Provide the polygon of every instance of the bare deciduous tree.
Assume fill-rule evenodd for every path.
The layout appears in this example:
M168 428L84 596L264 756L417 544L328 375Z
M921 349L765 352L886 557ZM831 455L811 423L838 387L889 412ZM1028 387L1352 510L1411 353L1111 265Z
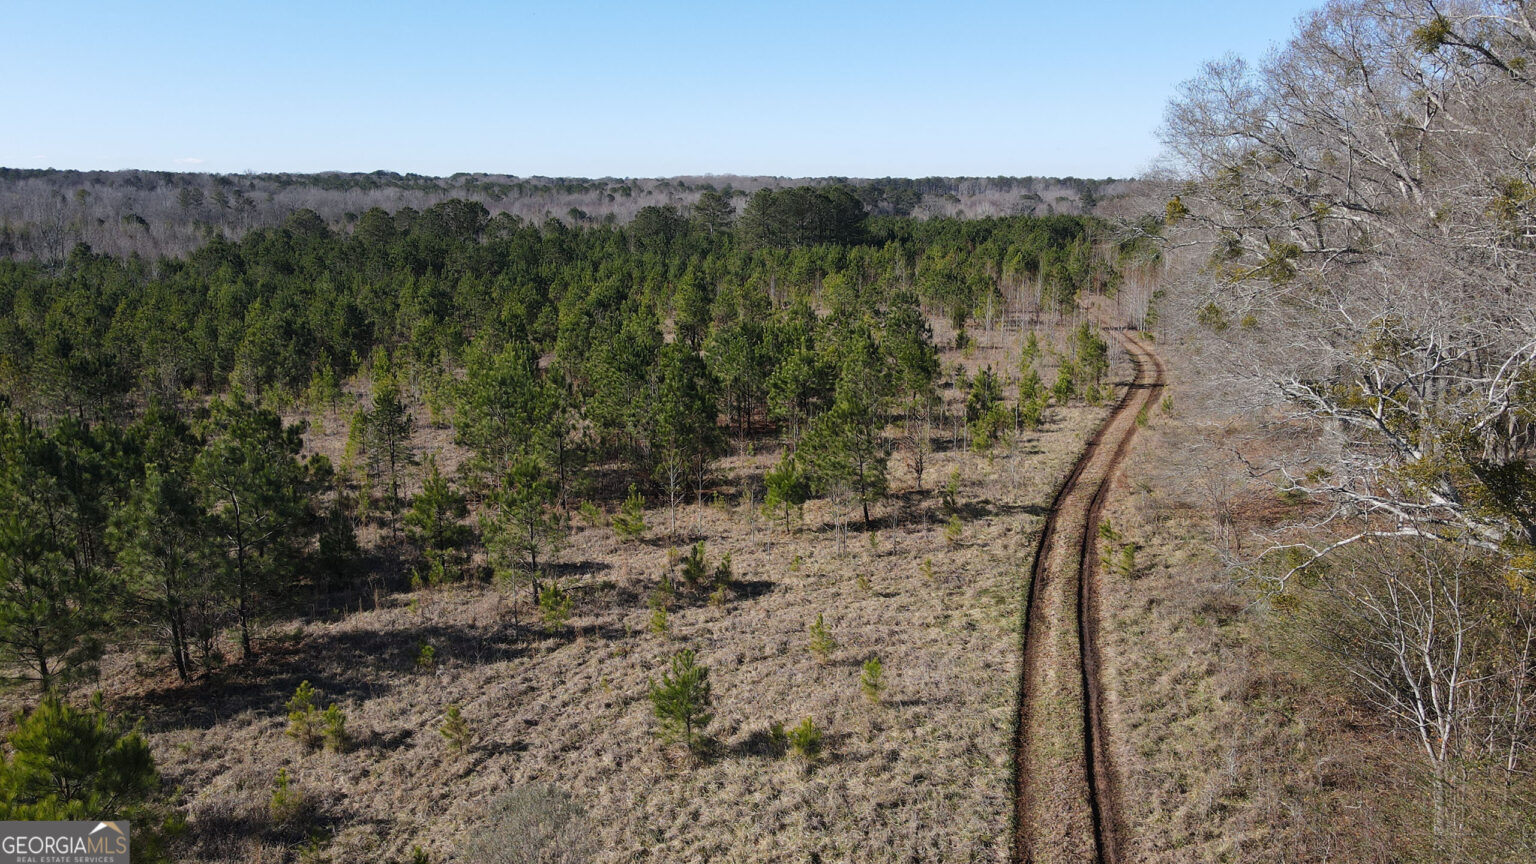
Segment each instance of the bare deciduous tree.
M1323 447L1270 466L1285 485L1332 501L1330 521L1355 520L1354 530L1303 544L1307 554L1281 578L1341 545L1379 536L1420 536L1468 542L1488 550L1536 542L1536 477L1525 468L1536 428L1536 241L1536 86L1522 58L1536 54L1536 14L1527 4L1504 0L1442 4L1418 0L1352 0L1332 3L1304 22L1294 40L1255 70L1237 59L1210 63L1169 108L1164 138L1171 158L1168 215L1176 242L1196 243L1209 255L1190 280L1198 289L1189 311L1225 348L1223 360L1256 404L1281 407L1316 424Z

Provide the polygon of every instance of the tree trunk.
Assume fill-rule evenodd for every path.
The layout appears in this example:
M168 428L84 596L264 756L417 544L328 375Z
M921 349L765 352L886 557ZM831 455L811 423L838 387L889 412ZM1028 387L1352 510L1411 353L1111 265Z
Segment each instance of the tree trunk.
M167 615L170 632L173 658L179 678L184 684L189 678L188 660L182 612L174 597L171 581L168 577L165 584L167 605Z
M242 660L247 660L254 655L250 634L247 594L248 581L245 563L245 551L243 543L237 542L237 615L239 623Z

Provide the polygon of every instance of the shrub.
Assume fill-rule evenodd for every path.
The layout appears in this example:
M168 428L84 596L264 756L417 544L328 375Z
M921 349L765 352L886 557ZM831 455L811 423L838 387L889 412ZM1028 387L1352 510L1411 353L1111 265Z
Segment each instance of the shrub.
M570 595L552 581L541 590L538 600L541 621L546 633L555 633L564 627L570 618L573 602Z
M692 588L696 588L704 582L708 571L705 556L705 545L703 541L699 541L693 546L688 555L684 556L682 574L685 584Z
M959 545L958 544L963 534L964 527L959 515L954 513L945 524L944 533L945 541L951 546Z
M883 676L883 666L877 655L876 657L872 657L863 664L860 680L861 690L866 699L872 703L880 703L885 687Z
M590 501L584 501L579 505L578 510L590 527L598 527L602 522L602 512Z
M823 732L814 722L812 718L808 716L799 724L787 732L787 739L790 750L800 757L808 761L812 761L821 753Z
M286 768L280 768L274 780L273 790L269 802L269 814L274 822L282 826L289 826L298 822L308 810L306 797L302 791L293 788Z
M809 649L817 658L819 662L825 663L829 658L831 652L837 648L838 644L832 636L829 629L824 622L823 614L818 614L816 621L809 628L810 637L809 644Z
M325 747L337 753L344 752L350 745L350 737L346 728L346 716L339 706L331 703L322 714L322 733Z
M611 520L615 532L621 539L632 540L637 539L645 533L646 527L644 516L644 500L637 491L635 485L631 484L625 501L620 510Z
M316 705L317 691L307 680L300 684L295 693L286 703L288 722L286 734L298 742L306 752L318 748L323 738L323 724L321 713Z
M715 581L718 586L727 586L733 583L735 578L732 562L731 554L728 552L723 555L715 573Z
M654 605L648 624L648 629L654 634L661 636L665 636L669 631L669 617L666 607L662 605Z
M670 672L663 674L660 682L651 681L649 695L664 737L673 740L681 740L691 749L697 748L696 734L709 724L713 717L709 711L712 699L707 667L697 664L695 652L685 648L673 657Z
M437 660L435 647L425 641L418 643L418 648L415 660L415 666L418 671L429 671L435 668Z
M459 705L453 704L447 708L444 721L439 728L439 732L445 740L449 748L456 753L462 753L468 750L474 738L474 730L463 716Z

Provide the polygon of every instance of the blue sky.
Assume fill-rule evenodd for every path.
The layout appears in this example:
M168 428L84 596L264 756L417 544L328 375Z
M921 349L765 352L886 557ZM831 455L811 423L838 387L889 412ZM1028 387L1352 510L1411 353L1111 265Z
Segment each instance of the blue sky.
M468 171L575 176L657 176L714 173L820 176L1041 175L1101 177L1137 174L1156 156L1155 131L1168 98L1204 61L1232 51L1254 59L1289 36L1296 17L1316 2L881 2L810 3L568 2L555 4L471 2L86 2L13 0L5 4L6 44L0 55L0 165L15 167L244 171L390 170L434 174Z

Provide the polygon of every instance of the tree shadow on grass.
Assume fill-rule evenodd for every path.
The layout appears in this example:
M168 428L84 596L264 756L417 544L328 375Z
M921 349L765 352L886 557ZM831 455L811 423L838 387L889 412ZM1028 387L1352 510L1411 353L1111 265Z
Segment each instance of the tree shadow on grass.
M249 661L230 665L186 685L165 687L128 696L119 706L127 715L144 717L147 732L192 729L208 730L231 717L249 711L282 718L287 701L302 682L307 681L318 691L320 704L360 702L393 693L402 675L432 674L418 663L424 645L433 647L433 666L449 663L479 665L522 657L530 647L529 628L497 622L480 628L426 624L378 630L352 630L257 642L258 654Z
M1038 504L999 504L989 499L979 499L960 503L956 509L965 521L969 521L982 518L1005 517L1026 515L1038 517L1045 514L1046 508Z
M760 579L753 580L745 579L732 580L729 586L729 590L736 599L750 600L765 596L774 590L776 583L770 580Z

